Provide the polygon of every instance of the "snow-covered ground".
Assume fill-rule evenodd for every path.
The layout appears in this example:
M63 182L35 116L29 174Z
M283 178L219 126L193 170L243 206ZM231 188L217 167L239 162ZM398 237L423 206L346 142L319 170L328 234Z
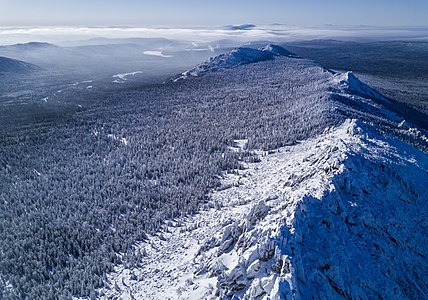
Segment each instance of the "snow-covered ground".
M428 185L428 154L416 148L428 141L426 134L387 109L388 100L347 72L336 74L331 72L331 80L327 83L332 97L332 111L347 109L349 118L339 126L328 128L320 136L269 152L259 152L261 162L248 164L238 175L226 175L223 179L223 188L212 192L209 204L196 215L167 222L162 232L137 245L135 249L145 255L139 268L128 269L121 265L109 276L110 286L100 291L104 298L129 299L372 299L428 299L428 252L428 197L425 190ZM231 151L241 151L247 140L237 140Z
M297 57L296 55L279 46L271 44L269 44L259 49L240 47L226 53L213 57L189 70L185 71L178 77L174 81L201 76L210 73L233 68L243 65L270 60L280 56L287 57Z
M276 153L264 156L260 163L248 164L246 169L239 175L228 175L224 180L224 185L232 187L212 193L212 207L196 215L181 221L170 227L158 237L151 237L149 242L139 246L147 255L146 265L138 270L127 270L120 267L110 278L116 288L111 291L114 295L120 290L120 298L153 299L202 299L209 295L213 296L219 278L209 275L220 274L224 270L234 270L243 260L242 250L234 246L245 231L256 234L260 231L271 231L278 227L278 223L283 216L292 216L297 202L309 193L316 197L322 197L323 191L328 188L329 182L323 166L330 161L338 164L344 154L343 145L338 141L351 139L347 132L353 124L347 124L316 139L307 141L297 145L279 149ZM264 233L255 239L269 241L270 237ZM330 151L336 145L341 147L342 151ZM324 157L329 152L335 157ZM310 170L310 175L302 181ZM106 295L111 294L107 290Z
M282 148L272 154L262 154L261 163L250 164L238 175L228 175L224 180L225 190L213 192L210 207L198 214L169 224L159 236L152 236L148 241L137 246L138 250L147 254L142 268L131 270L120 267L110 276L111 290L104 290L106 297L115 295L122 299L200 299L236 297L246 299L269 299L319 297L324 298L361 297L366 300L381 294L387 298L411 298L424 292L426 282L422 272L427 269L426 251L427 235L415 235L426 231L427 209L428 155L392 137L379 135L372 125L353 120L349 120L339 127L330 129L320 136L293 146Z

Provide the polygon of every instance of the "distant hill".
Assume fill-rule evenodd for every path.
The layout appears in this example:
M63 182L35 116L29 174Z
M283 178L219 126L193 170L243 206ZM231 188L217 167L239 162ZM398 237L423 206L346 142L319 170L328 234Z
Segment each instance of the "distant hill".
M224 29L229 30L250 30L255 28L257 26L253 24L242 24L240 25L230 25L224 26Z
M8 73L13 74L17 74L28 73L36 71L41 70L41 68L33 64L22 61L9 58L5 57L0 57L0 75Z
M10 47L17 48L24 50L42 49L49 48L55 48L59 47L57 46L56 45L44 42L30 42L28 43L20 43L8 46L4 46L6 47Z

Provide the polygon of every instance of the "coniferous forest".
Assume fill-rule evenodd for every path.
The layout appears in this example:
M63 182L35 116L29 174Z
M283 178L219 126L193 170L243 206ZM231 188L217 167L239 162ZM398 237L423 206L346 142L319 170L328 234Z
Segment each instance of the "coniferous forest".
M0 283L1 299L66 299L74 296L97 297L95 290L107 284L107 275L117 263L132 267L144 262L144 253L135 252L135 243L146 239L148 234L156 234L166 221L195 213L209 204L209 191L220 187L220 179L222 175L240 168L243 161L258 161L254 150L268 150L291 144L312 136L341 121L342 117L335 113L322 80L328 80L328 72L313 62L302 59L279 58L273 61L254 64L198 78L108 93L96 104L48 126L20 126L0 136ZM231 151L235 140L248 139L245 151Z

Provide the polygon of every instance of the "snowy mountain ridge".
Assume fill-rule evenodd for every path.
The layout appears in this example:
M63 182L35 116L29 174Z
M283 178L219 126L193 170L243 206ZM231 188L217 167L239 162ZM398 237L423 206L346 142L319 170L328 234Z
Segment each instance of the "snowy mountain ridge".
M0 56L0 75L3 74L7 74L26 73L41 70L41 68L33 64L22 61Z
M237 176L229 176L225 181L234 183L233 187L213 194L212 200L218 207L186 219L182 225L169 227L160 237L152 237L149 243L142 246L150 263L142 269L130 270L120 268L112 277L122 298L179 299L240 299L305 299L313 296L330 299L357 298L369 299L379 294L388 298L410 298L426 293L422 278L416 279L425 265L425 250L420 246L427 243L427 237L412 235L426 225L426 199L423 195L428 173L427 155L414 149L391 137L376 135L374 126L350 120L338 128L332 128L318 138L293 146L280 149L276 153L265 156L260 164L254 164ZM411 277L403 276L402 268L414 272ZM405 156L401 155L400 146L410 150ZM407 229L404 234L399 232L404 225ZM379 233L372 236L366 229ZM394 266L402 255L403 261ZM406 174L409 167L413 173ZM385 214L385 205L389 212Z
M287 57L298 57L281 46L270 44L258 49L243 47L239 47L226 53L213 57L191 69L184 72L172 81L176 81L192 77L198 77L206 74L236 67L243 65L270 60L272 60L276 57L282 56Z
M342 89L349 93L354 93L359 95L370 99L372 98L378 101L389 102L385 97L375 90L357 78L352 71L348 71L348 72L336 74L334 78L334 82L338 84Z
M224 188L211 193L210 208L195 215L166 223L163 232L136 246L136 251L144 252L145 262L141 268L130 269L120 266L108 277L114 287L102 290L105 298L118 297L122 299L350 299L419 299L428 297L427 254L428 237L424 233L428 228L428 198L425 191L428 184L428 154L420 149L425 149L428 142L427 134L384 106L390 101L362 82L352 72L340 73L328 72L320 66L317 71L320 77L329 75L322 88L330 92L330 111L346 116L344 123L328 128L319 136L268 152L258 151L261 161L257 163L245 163L245 169L223 177ZM243 145L246 141L237 141L237 145ZM294 58L282 58L287 62Z

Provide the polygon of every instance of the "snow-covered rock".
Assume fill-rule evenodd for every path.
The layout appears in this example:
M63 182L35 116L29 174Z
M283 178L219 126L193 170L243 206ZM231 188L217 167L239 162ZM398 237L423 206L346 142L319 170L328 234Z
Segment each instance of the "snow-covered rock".
M211 193L212 208L181 220L179 226L170 226L161 237L154 236L136 248L144 250L147 255L142 267L131 271L120 265L108 278L116 288L102 290L106 298L117 297L124 299L373 299L426 299L428 295L428 234L428 197L425 190L428 185L428 155L425 151L428 140L425 132L384 107L388 100L349 73L331 73L325 83L326 91L330 91L332 110L345 115L347 119L340 125L326 129L322 135L267 153L261 152L260 162L245 164L245 169L234 175L240 183ZM252 49L247 57L247 50L238 50L210 63L218 65L241 61L240 54L252 60L265 50ZM268 48L265 54L274 56L274 51Z
M334 78L335 82L342 86L342 88L345 87L347 91L351 93L355 93L366 98L380 100L385 101L389 101L385 97L375 90L360 80L355 76L353 72L349 71L344 73L338 73Z
M281 56L296 57L296 55L277 45L270 44L259 49L240 47L226 53L213 57L191 69L183 73L173 81L184 79L191 77L198 77L206 74L236 67L243 65L270 60L272 60L276 57Z
M249 299L306 299L311 297L328 299L357 298L369 299L381 296L388 299L415 299L426 294L427 282L423 271L428 267L426 248L428 241L426 234L427 200L425 190L428 185L428 155L392 136L382 136L373 125L354 120L350 120L338 128L332 128L317 138L284 148L277 152L264 157L260 163L248 165L240 176L246 179L243 185L216 192L212 196L213 200L221 201L223 208L206 211L187 219L182 228L171 228L163 240L153 237L148 245L144 246L148 254L147 263L142 269L134 271L141 281L130 283L130 273L122 268L109 278L118 285L118 291L107 291L106 295L119 293L123 299L128 293L137 299ZM254 200L242 205L235 204L239 198L250 198ZM190 229L191 224L201 224L196 228ZM299 178L289 184L289 178ZM268 198L274 192L278 197Z
M260 50L266 52L271 53L276 56L299 57L298 56L282 47L274 44L269 44L259 49Z

